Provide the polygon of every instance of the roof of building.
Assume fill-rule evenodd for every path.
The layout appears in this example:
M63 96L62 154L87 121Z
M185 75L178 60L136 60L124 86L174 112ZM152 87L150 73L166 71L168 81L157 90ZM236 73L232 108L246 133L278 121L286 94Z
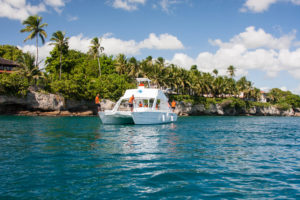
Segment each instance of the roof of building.
M16 62L2 58L0 56L0 63L1 65L14 66L18 66L20 65L16 63Z

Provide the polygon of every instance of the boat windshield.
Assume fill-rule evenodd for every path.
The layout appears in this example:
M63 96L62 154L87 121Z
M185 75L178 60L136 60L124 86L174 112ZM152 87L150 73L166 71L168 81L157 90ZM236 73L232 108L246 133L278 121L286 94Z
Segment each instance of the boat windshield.
M130 99L123 99L120 103L119 108L118 106L118 111L131 111L130 106L129 108L129 104L128 100Z

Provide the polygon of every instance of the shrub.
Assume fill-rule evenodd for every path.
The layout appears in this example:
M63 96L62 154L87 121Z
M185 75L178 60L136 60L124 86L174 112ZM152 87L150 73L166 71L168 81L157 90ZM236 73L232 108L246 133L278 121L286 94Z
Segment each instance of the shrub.
M5 73L4 74L0 74L0 94L5 95L9 95L24 96L28 93L28 89L29 85L28 80L22 76L16 73L9 74Z

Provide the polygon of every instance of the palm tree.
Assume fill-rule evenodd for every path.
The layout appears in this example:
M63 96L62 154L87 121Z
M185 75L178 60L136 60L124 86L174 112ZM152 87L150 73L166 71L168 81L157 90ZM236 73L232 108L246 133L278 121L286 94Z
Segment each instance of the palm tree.
M198 71L197 66L198 65L192 65L190 69L192 71Z
M100 45L101 39L100 37L100 41L99 41L98 37L96 37L91 40L91 45L93 46L90 46L89 54L91 54L94 58L94 59L98 58L97 59L99 70L99 76L101 76L101 68L99 58L99 54L100 54L104 51L104 47L101 47L101 43Z
M120 74L118 75L122 74L126 74L127 72L127 66L128 64L126 56L123 54L119 54L116 58L116 71Z
M55 45L58 49L60 54L60 70L59 79L61 80L62 63L62 54L63 48L68 47L68 39L70 38L66 37L65 36L65 32L60 31L56 31L58 32L53 33L52 38L50 40L54 42L49 44L51 45Z
M233 78L235 75L236 68L234 66L230 65L227 69L227 71L230 77Z
M223 97L224 92L225 94L225 81L223 76L219 76L215 78L212 85L212 94L214 97L218 97L222 96Z
M49 24L45 23L42 24L42 17L35 15L34 16L30 16L25 20L24 20L22 24L27 26L25 28L20 30L21 33L26 32L30 32L30 33L26 38L24 41L25 42L29 39L33 40L32 39L36 38L36 46L37 50L36 57L36 68L38 65L38 36L41 39L43 44L45 43L45 39L47 36L47 34L43 28L47 26Z
M135 78L138 78L140 72L140 68L139 63L136 59L135 57L131 57L128 61L129 71L129 75L130 75Z
M32 80L34 80L34 85L36 85L37 80L41 78L44 78L44 75L42 71L34 64L35 60L35 58L32 54L28 53L24 53L20 58L18 62L20 63L20 67L18 67L17 72L18 73L22 74L25 78L26 77L30 85L31 83L32 85Z
M216 77L218 74L218 70L216 69L214 69L213 72L215 75Z

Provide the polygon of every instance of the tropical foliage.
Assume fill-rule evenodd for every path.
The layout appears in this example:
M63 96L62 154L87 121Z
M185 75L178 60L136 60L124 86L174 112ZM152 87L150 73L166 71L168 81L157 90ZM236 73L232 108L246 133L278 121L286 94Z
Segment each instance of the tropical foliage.
M40 38L41 39L43 44L45 43L45 39L47 36L47 34L43 28L47 26L49 24L45 23L42 24L42 17L35 15L34 16L30 16L25 20L23 21L23 25L27 26L19 31L22 33L25 32L29 32L30 34L25 38L24 42L25 42L30 39L31 40L35 38L36 40L36 47L37 51L36 56L36 68L38 65L38 38Z
M152 80L152 84L163 89L169 89L171 98L193 102L204 102L204 99L212 98L216 99L235 98L239 97L245 100L259 100L260 96L260 90L254 87L252 82L243 77L237 80L233 78L234 73L230 72L229 77L218 75L218 71L214 69L212 73L198 71L196 64L187 70L173 64L167 64L162 57L154 59L150 56L140 61L133 57L127 58L123 53L115 57L111 56L103 55L96 60L90 56L90 52L86 54L75 50L69 50L66 39L63 46L55 45L49 56L46 60L46 67L44 73L34 65L34 57L27 53L23 53L18 48L6 45L1 46L0 50L0 54L7 58L11 58L20 63L20 68L16 70L18 75L26 78L26 82L22 82L24 86L19 85L22 91L27 87L31 85L36 85L43 88L49 92L59 93L70 99L93 99L96 94L101 93L102 98L108 98L116 100L121 96L126 89L134 87L136 77L146 77ZM273 104L283 105L282 102L286 102L293 107L300 107L299 96L293 94L289 92L283 92L278 89L272 89L268 97ZM18 87L17 81L17 75L13 75L14 87ZM1 75L5 77L6 87L10 79L8 79L9 75ZM101 76L99 76L99 68L98 61L101 66ZM9 90L2 87L2 94Z
M89 51L85 53L69 49L68 38L65 32L59 31L52 34L50 45L54 45L54 47L45 61L45 69L41 71L38 66L38 37L44 42L47 35L43 28L47 26L47 23L41 24L42 18L38 16L30 16L22 23L27 26L20 32L31 32L25 40L36 38L37 52L36 60L30 53L24 53L16 47L7 45L0 45L0 56L20 63L20 67L15 74L0 74L0 94L20 94L25 95L29 86L35 86L48 92L61 94L68 99L81 99L92 100L98 92L101 97L116 100L123 94L126 89L135 87L135 78L140 77L145 77L149 78L154 86L167 90L170 94L171 99L187 101L194 103L201 102L206 105L212 103L223 103L230 106L244 106L246 102L259 100L261 96L260 90L254 87L252 82L243 77L236 80L235 77L236 68L232 65L227 68L228 76L220 75L218 70L214 69L210 72L205 72L198 70L198 66L194 65L188 70L176 65L167 63L165 59L161 57L154 59L150 56L138 61L135 57L127 58L125 54L120 54L114 57L103 53L104 49L101 45L101 38L96 37L91 40L91 45ZM278 89L273 89L269 94L270 103L276 104L280 107L300 107L300 97L289 92L284 92Z
M53 34L50 40L53 41L50 45L55 45L59 51L59 56L60 68L59 79L61 80L62 63L62 55L67 51L68 47L68 37L65 37L65 32L59 31L58 31L54 33Z

